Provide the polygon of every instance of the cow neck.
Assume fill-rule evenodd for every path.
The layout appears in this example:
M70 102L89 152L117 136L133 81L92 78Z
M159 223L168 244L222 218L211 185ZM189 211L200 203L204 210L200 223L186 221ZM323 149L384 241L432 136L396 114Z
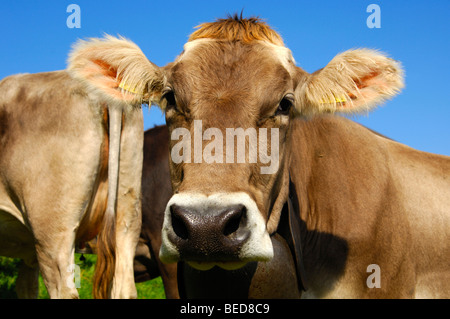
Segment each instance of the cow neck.
M280 219L279 225L276 232L284 238L289 246L295 264L298 286L300 290L306 291L308 287L307 282L303 256L300 226L300 207L295 186L289 175L289 195L283 208Z

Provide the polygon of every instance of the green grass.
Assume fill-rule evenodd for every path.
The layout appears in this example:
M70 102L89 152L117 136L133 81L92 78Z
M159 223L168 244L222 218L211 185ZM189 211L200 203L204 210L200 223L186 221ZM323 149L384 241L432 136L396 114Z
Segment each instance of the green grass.
M0 257L0 299L8 299L17 298L15 291L15 282L20 260L4 257ZM78 290L80 299L92 299L92 279L95 267L96 257L95 255L83 255L87 259L84 261L80 261L79 259L81 255L76 254L74 262L80 266L80 287ZM165 299L165 294L161 278L159 277L149 281L136 284L139 299ZM39 278L39 299L48 299L49 297L41 276Z

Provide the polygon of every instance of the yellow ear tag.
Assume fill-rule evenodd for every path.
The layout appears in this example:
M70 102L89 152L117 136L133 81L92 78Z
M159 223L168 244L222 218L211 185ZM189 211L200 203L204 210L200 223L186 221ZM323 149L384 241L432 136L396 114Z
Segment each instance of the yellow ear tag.
M119 87L129 92L136 94L138 94L138 91L137 93L136 88L131 88L130 86L123 82L122 81L119 85Z
M345 96L336 97L336 96L334 97L335 101L322 99L320 102L322 104L328 104L339 103L343 103L347 101L345 97Z

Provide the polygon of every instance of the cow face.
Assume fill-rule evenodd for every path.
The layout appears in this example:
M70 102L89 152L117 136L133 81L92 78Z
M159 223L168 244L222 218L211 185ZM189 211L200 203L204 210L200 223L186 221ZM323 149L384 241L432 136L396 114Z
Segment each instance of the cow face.
M166 113L166 121L172 136L170 162L174 194L167 207L163 232L163 247L160 254L165 261L187 260L196 268L211 268L215 263L227 268L233 268L251 260L269 260L274 253L266 226L269 214L274 207L278 211L286 199L287 191L287 174L286 165L290 118L295 100L295 86L304 77L295 77L295 68L289 49L260 41L249 43L233 42L210 39L197 39L189 42L181 56L166 69L167 85L162 100Z
M290 50L285 47L279 35L257 19L225 19L203 25L192 35L180 56L166 67L158 68L147 61L142 61L141 52L132 60L126 57L104 61L115 53L95 55L91 67L75 74L92 74L94 67L103 68L99 77L92 77L96 82L108 76L114 80L105 81L110 96L122 96L125 103L132 98L147 98L164 109L171 137L170 150L170 169L174 194L167 205L162 233L161 261L169 262L186 261L197 269L208 269L216 265L229 269L238 268L247 262L269 260L274 255L269 235L276 230L282 207L288 195L289 167L289 151L294 141L290 140L290 124L295 116L308 117L317 114L337 111L355 113L367 110L398 92L402 86L402 71L396 62L375 51L367 50L351 50L338 55L324 68L310 75L296 66Z

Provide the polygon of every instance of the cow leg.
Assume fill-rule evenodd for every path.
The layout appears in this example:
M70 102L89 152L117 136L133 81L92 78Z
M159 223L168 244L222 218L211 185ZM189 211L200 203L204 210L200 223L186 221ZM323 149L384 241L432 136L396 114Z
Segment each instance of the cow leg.
M141 200L140 196L141 188L141 181L143 154L143 124L142 109L125 111L121 140L119 181L117 199L116 240L116 264L111 295L112 298L137 298L137 293L134 278L134 256L139 238L142 220L141 213Z
M165 291L166 298L169 299L180 299L178 288L177 273L177 265L176 263L172 264L163 264L160 262L158 262Z
M75 232L73 235L67 234L61 234L61 236L55 237L51 242L52 245L38 244L36 248L40 269L44 283L47 288L49 295L51 299L75 299L79 298L77 289L75 288L74 277L74 246Z
M74 260L76 233L86 209L86 205L91 197L92 186L95 178L95 168L86 167L89 163L84 166L73 165L62 172L71 178L65 184L57 179L55 184L64 185L63 189L59 190L57 185L50 185L48 189L59 191L39 193L38 203L29 210L31 228L34 234L37 257L41 274L51 299L73 299L78 298L78 293L74 283L74 272L76 268ZM86 155L90 152L81 152L81 154L94 163L98 162L97 158L92 159ZM42 186L38 189L46 189ZM85 159L76 159L81 161Z
M58 179L55 180L55 184L47 187L37 187L41 189L58 190L53 192L35 192L40 195L35 204L29 211L31 228L34 234L37 257L41 274L51 299L75 299L79 298L74 279L76 267L74 255L76 234L83 216L86 210L86 205L91 198L92 189L96 175L96 166L82 161L98 163L98 152L83 149L79 152L83 158L75 158L78 162L78 166L74 164L61 172L67 176L68 181L63 182ZM57 184L65 186L59 189Z
M39 268L37 264L33 266L29 266L23 259L20 265L18 276L16 282L16 291L18 298L23 299L37 299L39 290L39 280L38 282L39 274Z

